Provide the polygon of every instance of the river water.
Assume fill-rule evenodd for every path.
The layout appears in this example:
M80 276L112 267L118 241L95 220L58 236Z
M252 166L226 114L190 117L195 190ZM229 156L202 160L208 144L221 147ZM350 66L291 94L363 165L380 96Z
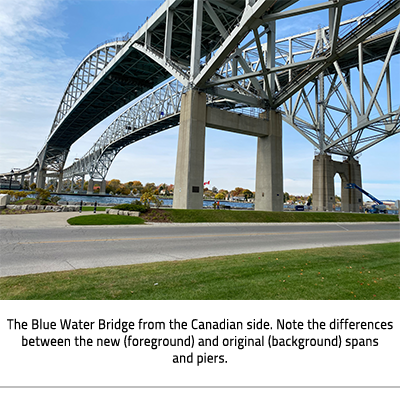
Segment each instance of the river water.
M79 204L82 200L84 204L85 203L90 203L94 204L96 202L103 205L114 205L126 203L130 203L133 201L141 199L137 197L129 197L107 196L89 195L91 196L83 195L57 195L61 198L61 202L68 202L68 204ZM254 203L240 202L220 201L220 207L225 205L237 209L254 209ZM163 202L163 207L172 207L173 199L171 198L160 198ZM213 207L213 203L216 201L207 200L203 200L203 207L208 208Z
M81 200L83 203L92 204L96 203L103 205L114 205L126 203L131 203L132 201L139 200L139 197L127 197L113 196L105 195L107 196L91 195L76 195L70 194L62 195L54 194L55 196L59 196L62 202L75 205L80 204ZM225 205L235 209L243 209L254 210L254 203L244 202L220 201L220 205L221 209ZM163 202L163 207L172 207L173 199L171 198L160 198ZM211 200L203 200L203 208L212 208L215 201ZM289 205L285 204L284 207L287 210L295 210L293 205ZM399 210L388 210L388 214L399 214ZM334 210L340 212L340 207L338 207ZM313 210L309 209L305 205L305 210Z

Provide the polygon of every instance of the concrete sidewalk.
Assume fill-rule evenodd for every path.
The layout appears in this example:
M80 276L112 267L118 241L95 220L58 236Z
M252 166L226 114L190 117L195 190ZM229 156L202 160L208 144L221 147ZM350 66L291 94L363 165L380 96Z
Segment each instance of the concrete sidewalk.
M95 213L88 211L80 213L78 212L45 212L41 213L19 214L0 215L0 229L21 228L54 228L67 227L71 226L66 222L69 218L81 215L89 215ZM105 212L99 212L95 214L100 214Z

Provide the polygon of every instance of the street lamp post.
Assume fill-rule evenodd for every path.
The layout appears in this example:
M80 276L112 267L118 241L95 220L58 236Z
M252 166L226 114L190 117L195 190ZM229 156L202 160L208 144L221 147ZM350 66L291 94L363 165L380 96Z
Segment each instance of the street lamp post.
M11 168L10 174L11 173L9 185L9 190L11 190L12 181L12 177L13 177L14 172Z

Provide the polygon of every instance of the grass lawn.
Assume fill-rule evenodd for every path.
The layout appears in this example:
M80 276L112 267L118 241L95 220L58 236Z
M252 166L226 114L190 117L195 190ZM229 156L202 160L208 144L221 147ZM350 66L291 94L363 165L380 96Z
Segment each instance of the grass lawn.
M349 213L315 212L275 212L253 211L217 210L194 210L167 209L163 210L172 222L188 223L191 222L355 222L378 221L399 221L398 215L369 214Z
M353 246L275 252L216 257L193 260L89 269L0 278L0 299L340 299L363 300L400 299L400 243L388 243L388 244Z
M83 206L82 209L82 211L93 211L94 209L94 207L92 206ZM96 209L97 213L99 211L104 211L108 208L104 206L97 206Z
M145 221L183 223L196 223L215 222L244 223L242 222L255 223L299 222L366 222L371 221L378 222L394 222L399 221L399 217L395 215L369 214L338 213L320 212L274 212L252 211L196 210L162 209L151 209L150 211L140 215ZM100 219L90 215L69 219L68 223L72 225L108 225L135 224L139 223L132 220L121 221L116 217L126 217L124 216L106 215L102 214ZM85 207L85 211L93 210L93 207Z
M68 219L67 222L71 225L131 225L144 224L144 220L142 218L138 217L125 216L104 214L95 214L91 215L78 216Z

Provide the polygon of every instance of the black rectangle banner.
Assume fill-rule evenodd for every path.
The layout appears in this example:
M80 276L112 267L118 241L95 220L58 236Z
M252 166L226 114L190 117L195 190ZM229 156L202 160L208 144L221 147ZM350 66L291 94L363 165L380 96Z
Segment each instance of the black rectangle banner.
M393 366L393 318L388 318L8 318L7 323L7 366L13 366Z

